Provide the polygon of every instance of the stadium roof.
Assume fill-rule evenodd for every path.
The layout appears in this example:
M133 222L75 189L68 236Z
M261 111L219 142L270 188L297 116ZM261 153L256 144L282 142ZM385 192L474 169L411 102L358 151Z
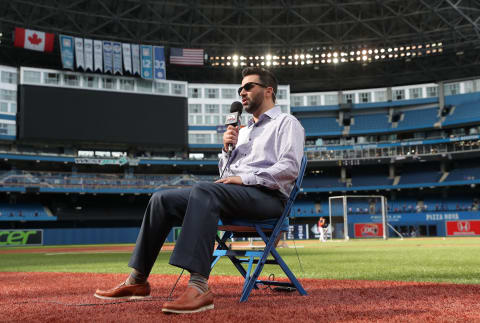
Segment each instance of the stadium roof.
M250 0L242 1L186 0L164 1L142 0L11 0L0 2L0 27L1 37L0 64L38 66L52 68L61 68L58 43L54 53L49 55L13 48L12 35L15 26L82 37L188 48L204 48L209 57L237 55L259 56L268 54L282 56L320 53L349 52L367 49L396 48L441 43L443 52L419 57L399 57L394 59L364 60L334 64L326 63L273 67L281 83L290 83L293 92L340 90L420 83L480 75L480 2L472 0L384 0L317 1L283 0ZM212 66L208 60L204 67L187 67L167 65L167 78L195 82L239 83L241 68Z

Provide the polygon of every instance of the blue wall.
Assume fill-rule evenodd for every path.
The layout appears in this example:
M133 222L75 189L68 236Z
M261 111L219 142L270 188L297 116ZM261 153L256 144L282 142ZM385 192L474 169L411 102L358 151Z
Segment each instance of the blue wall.
M126 243L135 243L140 228L77 228L73 229L63 228L61 229L44 229L43 238L43 244L48 245L84 244L103 244ZM173 230L166 239L167 242L173 242Z

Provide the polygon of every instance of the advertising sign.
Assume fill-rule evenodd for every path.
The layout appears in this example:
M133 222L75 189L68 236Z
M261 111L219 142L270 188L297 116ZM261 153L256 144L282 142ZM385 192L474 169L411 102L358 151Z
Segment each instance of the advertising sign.
M5 246L16 246L37 245L43 245L43 230L33 229L31 230L0 230L0 247Z
M480 220L461 220L459 221L446 221L446 232L447 236L471 236L480 235Z
M383 237L383 224L381 223L355 223L354 226L354 237L357 238L370 238Z
M289 230L287 233L287 239L290 240L304 240L309 238L308 227L308 225L304 224L297 224L295 225L289 225Z

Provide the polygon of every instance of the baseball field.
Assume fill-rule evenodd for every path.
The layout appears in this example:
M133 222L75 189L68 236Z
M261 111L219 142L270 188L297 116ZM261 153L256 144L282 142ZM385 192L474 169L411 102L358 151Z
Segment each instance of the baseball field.
M308 296L301 296L296 292L280 292L265 288L254 290L246 303L238 303L243 281L228 259L221 260L211 273L210 286L215 295L215 309L209 312L178 316L164 315L160 311L181 271L167 264L173 245L164 245L149 280L152 286L152 298L145 301L107 301L94 298L93 294L97 288L111 288L123 281L130 270L127 266L133 245L90 245L0 248L0 321L102 321L120 322L133 321L198 321L209 322L232 321L294 321L298 322L403 321L462 322L480 321L480 238L419 238L410 239L330 241L325 243L312 240L289 242L288 247L277 249L308 292ZM266 265L262 274L278 280L286 280L277 266ZM188 275L183 275L173 293L173 298L183 291L188 280ZM246 243L234 243L233 248L243 248Z

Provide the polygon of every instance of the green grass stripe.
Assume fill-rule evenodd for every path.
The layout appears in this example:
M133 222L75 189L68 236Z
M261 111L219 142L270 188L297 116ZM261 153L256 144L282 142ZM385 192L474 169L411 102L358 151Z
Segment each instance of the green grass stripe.
M468 284L480 284L480 238L434 238L432 239L407 239L403 240L393 239L387 241L373 240L330 241L326 243L314 241L296 241L297 249L289 248L277 249L298 278L411 281L432 282L444 282ZM12 253L0 255L0 271L19 272L70 272L127 273L131 270L127 266L131 252L113 252L99 253L95 251L75 254L69 253L53 254L50 247L44 247L44 253ZM165 251L160 253L152 273L178 274L180 270L167 264L171 251ZM236 270L226 258L221 260L213 270L212 275L237 275ZM267 275L272 273L276 276L285 277L277 266L266 265L263 274ZM298 253L302 266L298 262L296 251ZM74 249L86 246L73 246ZM62 248L67 246L56 246Z

